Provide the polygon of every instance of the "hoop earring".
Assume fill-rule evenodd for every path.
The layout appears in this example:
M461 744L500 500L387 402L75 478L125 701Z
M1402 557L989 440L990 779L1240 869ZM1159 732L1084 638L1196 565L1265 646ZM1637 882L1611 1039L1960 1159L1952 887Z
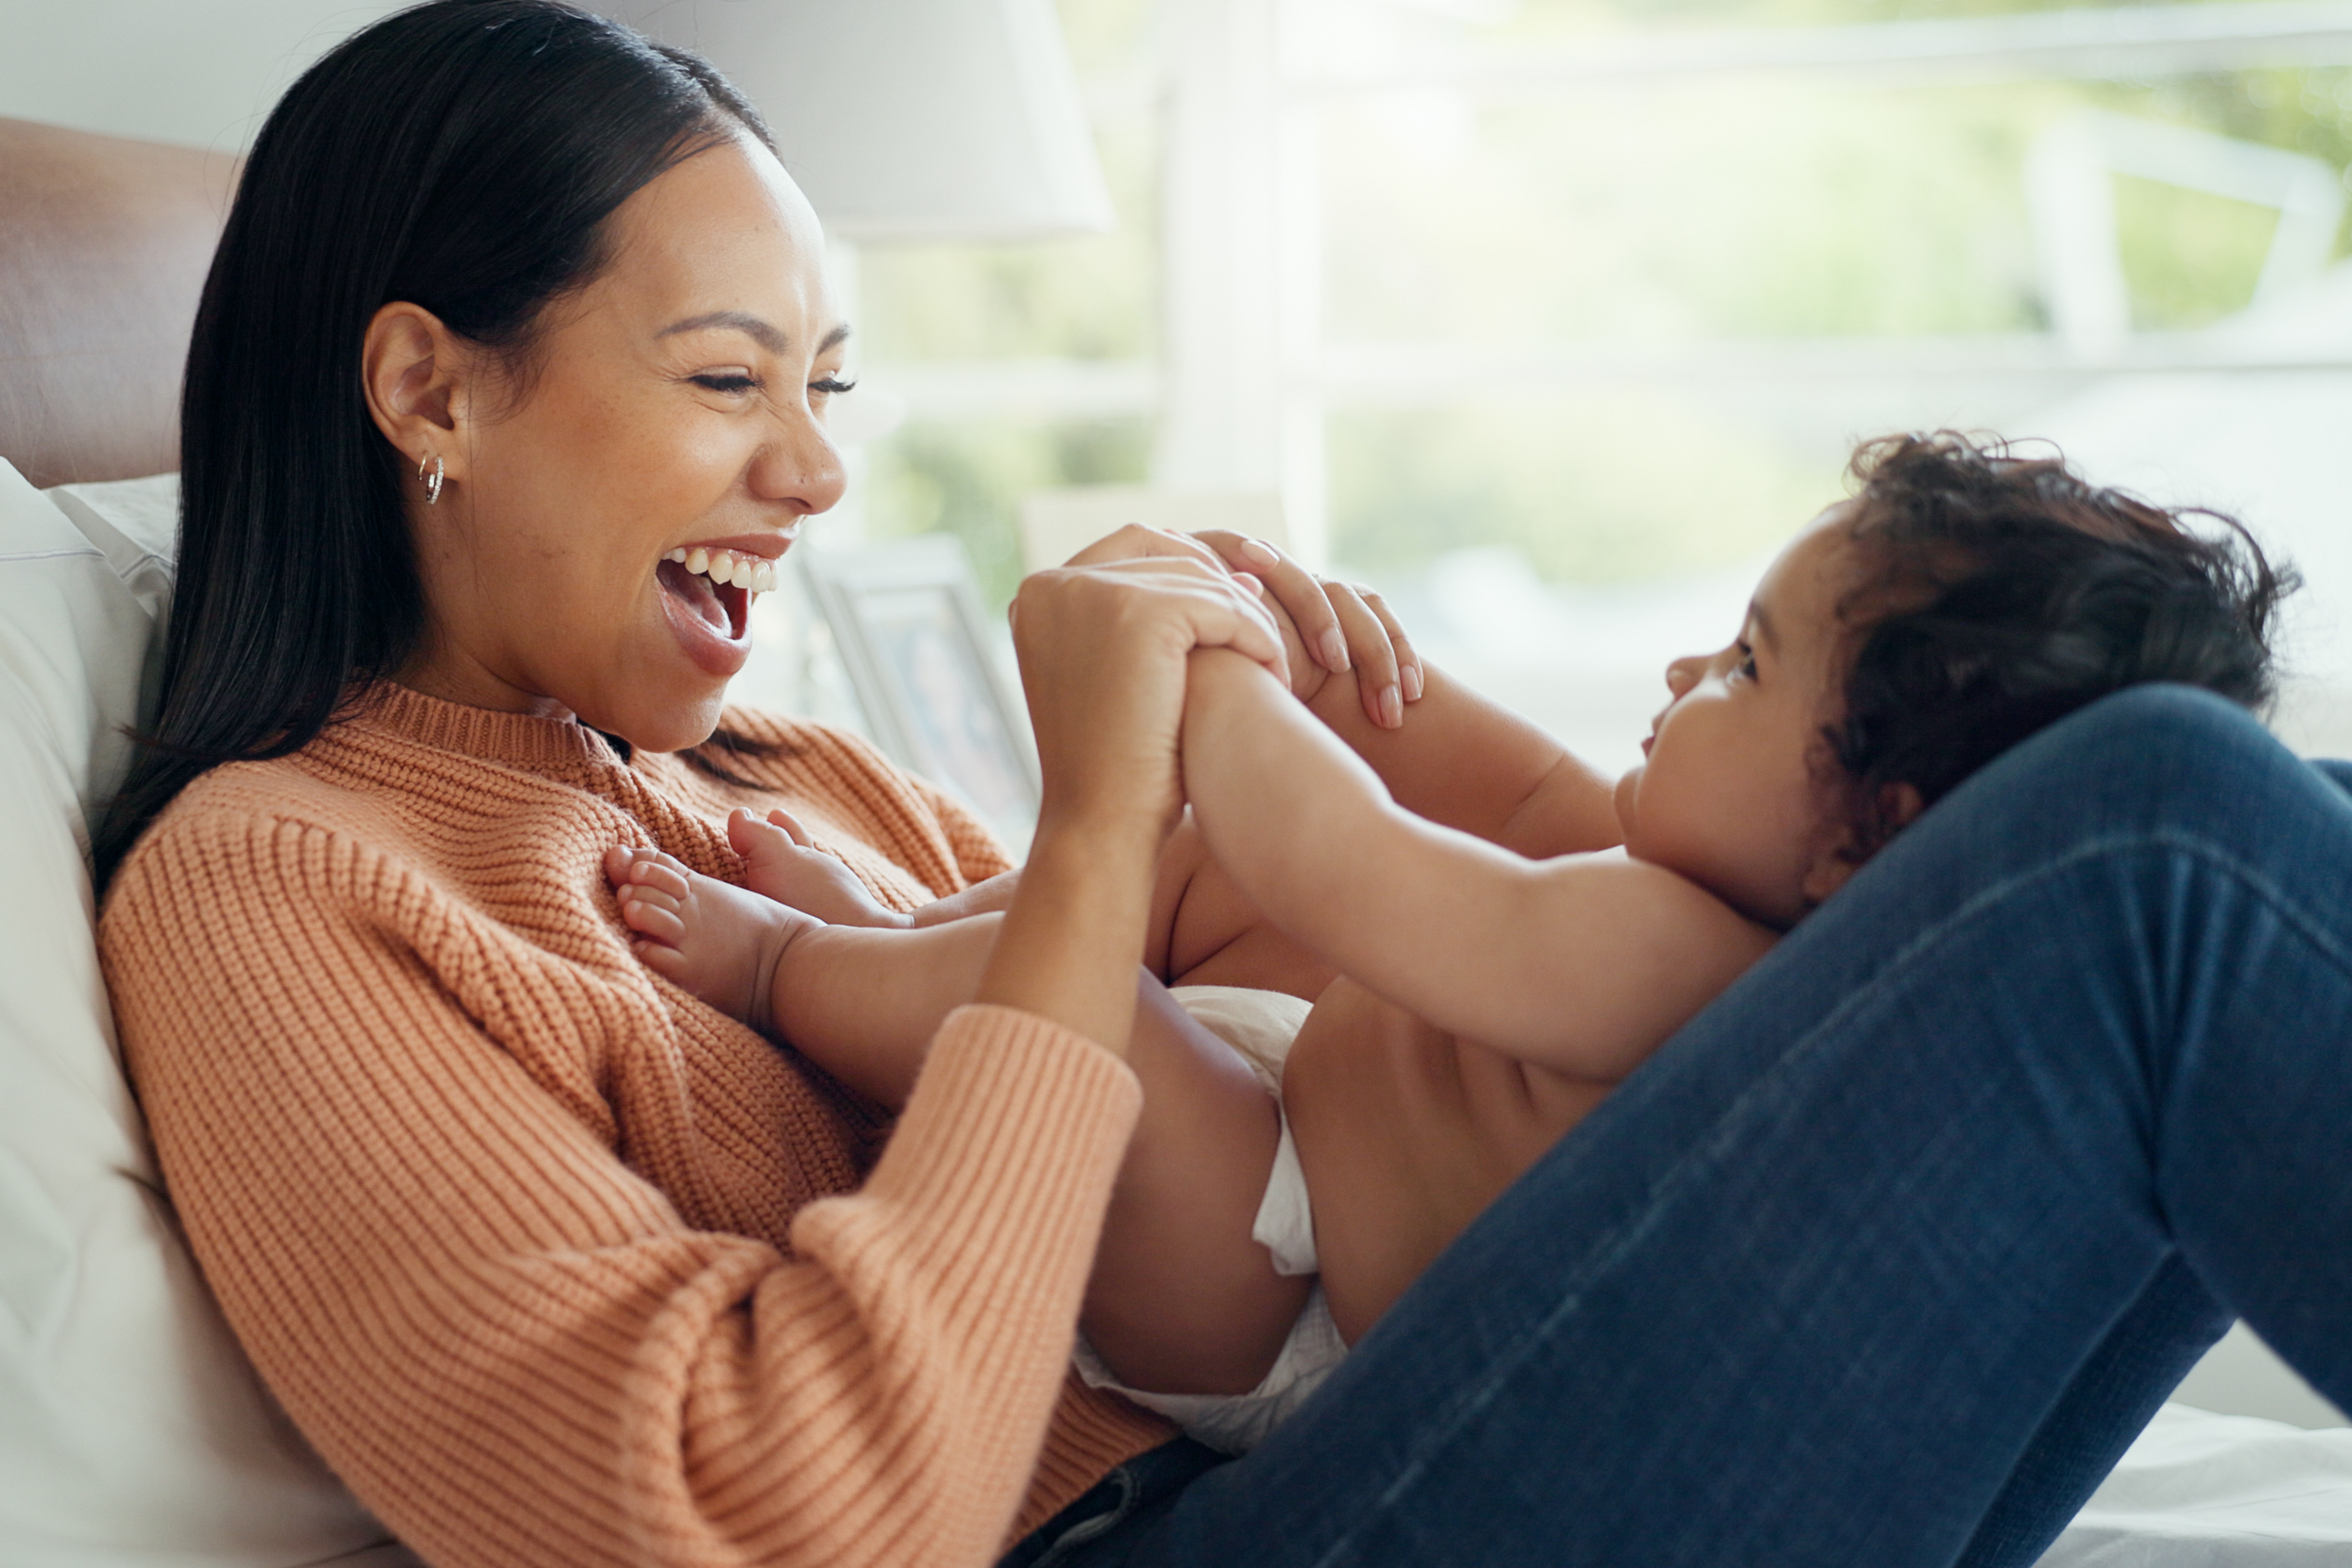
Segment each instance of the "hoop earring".
M417 478L425 484L428 506L436 505L441 494L445 479L445 466L442 458L434 455L430 458L431 473L427 474L425 458L420 458L417 470Z

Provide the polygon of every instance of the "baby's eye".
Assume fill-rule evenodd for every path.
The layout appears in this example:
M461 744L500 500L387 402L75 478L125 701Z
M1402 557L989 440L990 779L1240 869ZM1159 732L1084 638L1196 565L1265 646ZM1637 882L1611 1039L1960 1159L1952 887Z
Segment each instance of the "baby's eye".
M1734 672L1748 679L1752 680L1757 677L1756 660L1752 647L1744 642L1735 644L1739 658Z
M761 384L754 376L738 373L716 373L708 374L696 375L689 378L695 384L729 395L738 395L759 389Z

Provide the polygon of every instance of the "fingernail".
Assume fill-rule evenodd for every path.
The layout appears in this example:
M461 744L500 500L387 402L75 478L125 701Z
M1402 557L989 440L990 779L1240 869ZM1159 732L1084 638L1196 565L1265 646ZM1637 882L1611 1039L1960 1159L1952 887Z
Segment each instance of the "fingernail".
M1409 702L1419 700L1423 693L1423 677L1419 668L1407 664L1401 671L1400 678L1405 700Z
M1253 537L1244 539L1240 547L1242 552L1262 564L1269 566L1278 564L1280 559L1277 552L1263 541Z
M1379 704L1383 726L1390 728L1402 727L1402 701L1398 687L1394 685L1382 686L1379 695Z
M1346 671L1349 667L1347 644L1340 631L1335 627L1327 629L1322 633L1318 642L1321 661L1333 672Z

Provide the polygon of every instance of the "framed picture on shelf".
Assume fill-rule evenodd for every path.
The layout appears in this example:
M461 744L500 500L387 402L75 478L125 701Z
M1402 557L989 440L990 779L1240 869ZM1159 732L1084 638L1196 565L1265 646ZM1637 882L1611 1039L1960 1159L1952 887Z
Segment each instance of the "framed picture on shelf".
M876 744L899 764L948 788L1016 847L1025 841L1037 814L1040 783L1034 752L1018 702L1000 673L962 545L950 535L934 534L851 551L805 552L805 569Z

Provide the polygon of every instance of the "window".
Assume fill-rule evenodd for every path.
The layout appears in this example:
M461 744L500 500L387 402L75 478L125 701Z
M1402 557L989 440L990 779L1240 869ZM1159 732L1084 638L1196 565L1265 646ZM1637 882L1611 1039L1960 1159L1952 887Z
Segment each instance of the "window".
M1605 762L1627 761L1667 654L1720 641L1762 555L1831 499L1853 439L1896 428L1945 426L2059 437L2095 475L2242 507L2319 582L2299 650L2306 671L2343 669L2326 601L2352 549L2316 509L2326 468L2287 425L2352 429L2352 291L2336 274L2352 132L2352 7L2237 4L2068 7L1966 0L1062 0L1122 221L1117 235L1024 248L866 252L869 374L909 399L909 422L874 453L871 513L879 532L950 527L965 536L1000 599L1018 574L1010 518L1021 490L1105 480L1281 490L1303 553L1381 584L1435 652Z

